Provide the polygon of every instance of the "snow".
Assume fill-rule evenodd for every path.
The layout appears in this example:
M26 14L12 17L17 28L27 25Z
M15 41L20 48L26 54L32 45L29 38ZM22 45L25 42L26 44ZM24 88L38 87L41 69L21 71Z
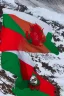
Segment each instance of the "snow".
M42 8L38 7L34 8L32 7L28 7L28 10L25 12L31 12L34 16L38 17L36 16L42 16L47 19L50 20L56 21L64 25L64 14L55 12L56 11L52 11L46 8Z
M13 96L15 95L11 95L9 94L5 95L1 92L0 91L0 96Z
M15 6L17 6L14 1L15 0L1 0L2 3L4 1Z
M45 7L45 4L42 3L37 0L16 0L14 1L20 5L22 4L26 6L39 7Z
M28 0L25 0L27 2L23 2L25 1L23 0L21 0L20 4L21 2L23 4L28 6L28 7L28 11L27 9L24 14L23 12L18 12L7 9L2 9L7 12L4 12L7 13L8 11L9 14L13 14L13 13L21 18L22 16L22 19L26 19L25 20L30 22L33 23L37 22L42 28L45 24L46 26L47 27L45 31L46 35L47 34L47 30L51 30L51 32L53 31L51 27L44 23L45 22L41 23L43 22L37 19L36 18L40 17L38 16L43 17L49 20L53 20L58 22L63 25L64 25L64 14L61 14L54 11L48 10L50 9L42 8L38 7L34 8L27 5L30 5L30 3L28 3ZM48 54L46 57L46 54L40 55L42 54L38 54L39 58L40 56L41 61L46 63L53 68L53 69L57 72L53 73L49 70L44 68L44 66L43 68L40 62L35 63L37 62L34 61L34 63L39 64L38 65L38 66L41 72L40 73L37 69L37 73L40 75L50 76L54 76L56 78L50 78L50 79L55 81L56 82L57 82L61 89L60 92L60 96L64 96L64 52L62 53L61 53L57 56L54 54ZM55 42L54 40L52 41L56 43L56 46L59 46L60 44L64 45L64 37L61 36L62 31L64 31L64 29L60 29L62 30L59 30L59 34L55 33L53 33L58 36L56 37L59 37L60 41L59 41ZM26 14L25 13L29 13L30 11L33 15L34 16L30 16ZM8 76L8 73L11 77L13 75L8 72L6 72ZM14 0L11 1L9 0L8 1L14 4ZM35 3L34 4L32 3L31 4L32 7L32 4L34 5L33 6L38 6L40 5L36 4L38 5L35 5ZM34 54L34 59L36 60L34 53L33 56ZM36 1L33 0L32 2L34 2ZM47 28L48 28L48 27L50 28L48 29ZM8 96L10 95L5 95ZM42 3L38 3L40 4ZM3 94L2 96L4 96ZM54 31L55 32L55 29Z
M53 11L53 10L59 13L64 13L64 0L15 0L17 3L22 4L26 6L39 7L43 8L43 7Z
M38 2L39 5L39 2L34 0L30 0L30 1L29 0L16 0L16 2L19 2L20 4L26 5L28 7L28 10L26 12L31 12L33 14L33 16L43 16L45 18L49 20L53 20L58 22L64 25L64 14L63 13L57 13L57 12L53 11L48 8L46 6L44 7L43 3L40 2L41 5L43 6L43 7L40 7L39 6L34 8L30 6L32 6L32 2L33 2L33 6L36 3L37 6L37 3L36 2ZM3 0L8 2L14 5L16 5L14 0ZM27 4L29 4L27 5ZM31 5L29 6L29 5ZM30 3L31 2L31 3Z
M54 34L56 37L57 38L61 39L59 40L61 41L56 41L52 40L52 42L53 42L57 45L55 46L60 46L58 45L62 44L64 48L64 37L62 35L63 31L64 33L64 28L60 30L58 30L59 34L55 32Z
M40 56L41 62L43 62L47 63L47 65L51 66L56 72L55 73L51 73L50 70L46 69L43 67L42 68L42 64L39 62L34 61L34 64L37 64L41 72L40 71L39 75L44 75L49 76L53 75L55 77L59 78L64 77L64 66L63 61L64 63L64 57L62 58L61 59L61 55L57 56L55 54L55 57L53 53L52 55L51 53L46 56L46 54L39 54L41 53L37 54L39 59ZM36 56L36 54L33 54L31 53L34 57L34 60L38 60L35 58ZM60 59L57 58L60 57ZM50 57L51 57L51 58L50 59ZM58 71L57 72L57 70L58 70Z
M15 4L14 0L3 0L9 3Z
M58 22L64 25L64 14L62 13L58 13L49 9L52 9L48 7L48 9L45 3L44 5L40 0L40 2L36 0L29 0L31 1L27 0L3 0L14 5L16 5L15 2L20 3L18 4L22 4L28 7L29 11L28 9L27 12L31 12L34 16L42 16L47 19L49 20L53 20ZM35 5L36 7L34 9L34 7ZM31 8L31 6L32 6L32 7ZM41 8L41 6L42 6L42 7ZM33 5L34 5L34 6L33 6Z
M36 0L29 0L31 1L27 0L15 0L15 2L19 3L21 5L22 4L28 7L29 11L28 9L27 12L31 12L34 16L42 16L47 19L49 20L53 20L58 22L64 25L64 14L62 13L58 13L52 10L50 10L51 8L54 9L52 7L48 8L50 7L47 8L47 4L44 4L44 3L40 1L40 2ZM35 8L33 7L36 6ZM9 1L11 0L7 0ZM62 8L61 6L60 8ZM14 3L14 0L13 1Z

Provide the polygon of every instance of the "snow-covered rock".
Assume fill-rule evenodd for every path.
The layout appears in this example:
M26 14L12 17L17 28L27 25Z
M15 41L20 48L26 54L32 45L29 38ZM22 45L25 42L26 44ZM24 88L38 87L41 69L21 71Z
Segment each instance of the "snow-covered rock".
M29 1L29 0L25 0L25 2L22 0L20 1L20 0L17 0L22 3L20 4L21 6L20 6L20 9L22 9L22 5L23 7L27 5L30 5L31 4L31 6L33 6L33 7L30 7L30 6L26 7L26 10L23 11L23 12L25 12L26 14L32 15L33 17L35 17L41 20L41 21L44 21L45 23L49 24L52 28L53 29L52 33L53 33L53 39L52 39L52 42L54 42L55 44L58 48L60 52L60 54L57 56L51 53L50 54L31 54L31 53L29 54L31 56L31 58L36 65L35 67L35 69L37 71L37 73L45 78L51 82L52 82L58 85L57 86L59 86L60 87L60 96L64 96L64 63L63 62L64 62L64 14L57 13L53 11L51 11L52 10L46 9L44 5L42 5L42 1L45 3L44 0L40 0L40 3L36 3L36 2L39 2L39 0L38 1L37 0L31 0ZM3 84L3 82L6 82L6 84L13 85L11 86L12 89L12 86L14 86L14 83L11 82L11 81L8 80L6 78L5 79L3 79L4 78L4 73L6 74L6 76L9 76L11 78L11 80L13 80L14 82L15 78L13 77L13 74L10 73L9 72L5 71L5 73L2 68L0 68L0 72L4 72L4 73L1 74L0 76L2 80L0 80L0 85L1 87L0 88L2 88L3 85L1 85L1 84ZM11 1L10 0L6 0L6 3L5 4L6 4L6 6L8 9L9 7L11 8L12 7L13 10L15 10L14 8L18 8L15 6L14 0ZM2 92L4 92L4 90L1 89L1 91L0 94L3 94L3 95L0 96L5 96ZM44 6L44 8L40 8L41 5ZM10 2L13 5L10 7ZM59 7L58 7L57 12L59 10ZM22 11L22 10L18 10L18 11ZM8 90L6 92L8 92L8 94L9 94ZM54 7L53 10L55 10ZM45 0L46 2L47 0ZM25 5L23 6L23 4ZM55 4L54 6L56 6ZM7 6L9 6L8 8ZM14 8L12 6L14 6ZM35 8L36 6L37 8ZM56 9L57 7L55 7ZM30 3L30 2L32 2ZM2 82L2 81L4 81ZM54 1L55 1L55 0ZM60 1L60 0L59 0ZM52 1L53 2L53 1ZM29 2L29 3L28 2ZM35 3L36 3L36 4ZM48 4L48 3L47 3ZM50 5L51 6L51 5ZM52 6L53 7L53 6ZM34 7L34 8L33 8ZM62 7L61 7L62 8ZM17 9L16 9L17 10ZM63 11L63 10L62 10ZM6 95L7 96L7 95ZM9 96L9 95L8 96ZM59 96L59 95L58 96Z

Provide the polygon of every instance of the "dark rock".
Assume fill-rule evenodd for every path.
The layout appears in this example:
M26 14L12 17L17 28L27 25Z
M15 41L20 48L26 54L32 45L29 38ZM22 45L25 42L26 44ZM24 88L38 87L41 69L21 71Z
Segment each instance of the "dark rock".
M57 47L60 52L64 52L64 46L61 44Z
M27 8L27 7L23 5L21 5L19 11L23 12L28 9Z
M12 77L8 76L4 70L0 70L0 81L3 83L0 83L0 90L2 93L6 95L6 94L11 94L14 95L12 91L12 88L14 84L15 79L13 79ZM6 82L4 80L8 81ZM9 82L7 83L7 82Z
M47 64L49 63L42 62L42 67L44 67L44 68L49 70L53 73L56 72L52 67Z
M55 42L60 41L59 36L57 39L57 36L53 34L53 37L54 41L57 41Z
M61 34L64 38L64 30Z

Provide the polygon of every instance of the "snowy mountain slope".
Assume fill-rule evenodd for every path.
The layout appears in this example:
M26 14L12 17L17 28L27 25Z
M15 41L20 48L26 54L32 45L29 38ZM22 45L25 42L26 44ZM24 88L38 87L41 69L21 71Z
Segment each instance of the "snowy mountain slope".
M37 0L15 0L15 2L21 5L22 4L26 6L39 7L44 7L45 6L42 2L41 4L41 0L40 2Z
M26 6L39 7L44 7L49 9L52 10L62 13L64 13L64 0L15 0L17 3L22 4Z
M3 1L5 1L12 4L13 5L17 5L13 2L19 3L19 5L22 5L36 7L42 7L50 9L48 10L53 10L60 13L64 13L64 0L0 0L0 2Z
M15 9L16 9L17 5L15 4L14 0L0 0L0 4L3 5L8 8Z
M61 13L58 13L49 9L49 8L51 8L50 6L49 8L47 9L47 7L45 7L42 5L42 7L40 6L35 8L34 7L31 7L31 3L30 2L35 2L37 6L37 3L36 2L38 2L38 5L39 3L44 4L42 3L44 0L40 0L40 2L39 2L39 0L25 0L24 2L23 0L12 0L10 1L10 0L2 0L3 5L5 3L5 5L8 5L5 7L13 9L15 8L16 9L17 8L17 5L15 2L19 3L19 5L21 5L20 7L20 10L23 6L22 5L23 5L23 3L26 3L24 5L28 7L26 8L26 13L30 13L31 12L33 14L33 16L36 16L37 17L40 16L41 17L43 16L45 18L49 20L53 20L53 21L56 21L64 25L64 14ZM12 6L9 5L11 4ZM27 5L27 4L29 4ZM13 7L14 6L14 8ZM46 0L45 0L46 1ZM29 5L30 5L30 6Z
M49 20L51 20L59 22L59 23L64 25L64 14L58 13L54 11L49 10L49 9L37 7L36 8L30 7L27 8L29 9L24 12L29 13L31 12L33 15L33 16L37 17L41 16L39 17L43 17Z
M13 74L9 73L11 72L4 71L0 66L0 96L13 96L12 89L12 88L14 85L15 79L16 79Z
M8 5L11 4L14 6L17 6L14 1L15 0L0 0L0 4L5 4L5 6L7 2Z
M57 93L59 94L56 96L64 96L64 62L63 64L64 60L64 52L63 54L64 48L64 27L63 23L64 19L62 18L63 16L63 14L58 15L60 14L57 13L55 12L54 11L52 15L51 11L47 10L43 8L43 10L42 12L42 8L36 8L28 7L27 11L26 9L25 12L25 13L29 14L35 17L36 17L42 21L43 21L48 24L52 26L53 32L53 38L52 40L56 45L60 51L60 54L57 56L53 54L38 54L34 55L36 54L30 54L32 53L28 54L32 57L31 58L34 62L35 63L36 63L35 69L39 75L44 76L44 78L45 78L50 81L50 82L55 83L56 88L57 86L58 91ZM11 77L9 72L8 75L12 78L13 78L12 74ZM44 14L44 10L46 10L46 12L45 11L45 16ZM59 90L58 88L59 86L60 88ZM10 84L12 83L7 82ZM58 17L59 15L59 18L56 18ZM50 14L46 14L47 13L48 13ZM56 17L54 17L55 16L56 14ZM47 17L50 16L49 18ZM2 77L3 79L3 74ZM51 20L50 18L51 16Z

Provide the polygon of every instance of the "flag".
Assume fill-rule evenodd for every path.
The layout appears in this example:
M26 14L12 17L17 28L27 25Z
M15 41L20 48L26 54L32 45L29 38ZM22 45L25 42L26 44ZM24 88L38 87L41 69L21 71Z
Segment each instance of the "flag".
M3 20L2 35L2 42L1 46L2 44L2 49L1 49L2 51L6 50L4 51L11 50L20 50L31 52L39 52L46 53L51 52L57 54L59 54L59 52L55 45L53 45L55 44L51 42L52 37L52 33L50 32L52 32L52 28L45 23L39 20L32 16L30 16L27 14L14 11L12 11L8 9L3 9L3 11L5 14L3 14ZM45 37L46 35L46 40L43 44L42 42L42 46L34 46L33 44L29 44L25 38L26 36L26 32L27 30L29 34L30 32L30 25L34 25L32 24L36 23L40 26L42 27ZM22 48L23 49L19 48L21 44L24 45ZM3 32L5 29L5 33ZM7 12L9 14L6 14ZM4 46L7 45L9 46ZM24 42L21 42L22 41Z
M12 72L14 74L20 78L21 78L20 83L18 80L18 85L16 81L16 86L21 88L23 91L25 87L26 89L25 91L29 89L26 88L34 88L37 89L37 86L32 85L28 82L33 74L33 73L37 75L36 76L38 80L41 83L38 86L38 90L44 94L43 96L46 96L46 94L50 96L55 96L55 90L56 90L55 86L51 84L51 83L40 76L34 71L34 67L35 65L33 61L32 61L30 56L29 53L48 53L53 52L51 53L59 54L59 52L55 45L51 42L52 36L52 32L51 34L52 28L50 26L43 22L39 20L34 17L24 13L20 12L13 11L8 9L3 9L3 22L1 38L2 42L1 44L2 58L2 67L8 71ZM16 91L15 92L13 88L14 93L17 94ZM21 82L26 82L25 84ZM30 92L27 91L29 95ZM38 26L37 28L35 27ZM51 92L50 90L51 88ZM19 96L21 95L17 95ZM39 30L36 30L37 29ZM40 31L42 32L39 32Z

